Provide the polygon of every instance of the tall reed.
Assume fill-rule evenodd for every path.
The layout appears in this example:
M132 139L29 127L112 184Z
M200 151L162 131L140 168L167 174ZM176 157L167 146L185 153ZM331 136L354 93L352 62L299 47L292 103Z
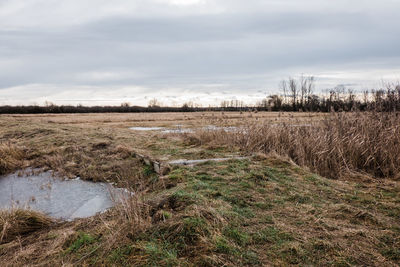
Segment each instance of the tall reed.
M202 143L212 143L235 146L248 153L259 152L267 153L274 152L283 156L288 156L299 165L306 166L324 176L331 178L337 178L344 177L352 173L365 173L377 178L400 178L400 113L391 113L367 112L363 113L333 113L323 121L312 125L305 125L258 123L248 123L235 132L219 131L199 131L189 138L196 138Z

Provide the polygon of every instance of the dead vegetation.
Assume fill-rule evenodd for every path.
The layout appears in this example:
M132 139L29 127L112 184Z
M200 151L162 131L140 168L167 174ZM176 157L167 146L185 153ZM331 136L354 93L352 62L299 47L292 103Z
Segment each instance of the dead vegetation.
M367 174L376 178L400 178L400 130L400 113L378 113L340 113L334 114L318 124L306 125L259 123L249 123L236 132L220 131L200 131L186 138L202 144L216 144L228 146L238 146L244 153L260 152L267 153L274 152L282 156L288 156L299 165L308 167L323 176L331 178L345 178L351 176Z
M400 264L400 189L398 181L389 179L348 180L348 173L363 172L375 177L395 176L396 166L390 165L398 159L396 132L398 123L397 116L389 117L381 123L380 118L366 118L362 115L338 114L313 127L295 125L305 121L283 115L286 125L279 125L279 118L275 113L275 118L254 120L237 133L220 131L203 131L189 136L196 141L183 140L176 135L165 135L133 132L126 128L132 125L122 121L100 123L98 114L93 123L78 123L74 117L70 125L64 115L62 122L47 123L45 117L24 119L17 124L3 118L8 127L0 129L0 141L11 140L17 147L27 147L24 157L29 166L55 169L68 175L76 175L97 181L113 181L135 193L132 197L108 211L90 218L47 225L32 234L15 233L0 245L0 265L9 266L252 266L395 266ZM172 156L176 158L209 158L215 155L226 156L238 151L258 154L250 160L232 160L224 162L208 162L192 167L173 167L168 176L160 177L133 157L132 152L137 149L150 153ZM319 171L317 166L334 167L326 176L331 176L337 169L342 179L327 179L295 164L294 161ZM322 153L319 159L306 153L316 153L327 147L321 143L329 139L338 149ZM223 118L221 114L211 120L213 124L228 125L233 117ZM344 153L347 166L331 164L340 153ZM371 171L374 163L382 167L376 176ZM366 120L377 124L376 128L358 123ZM385 151L392 151L394 156L384 157ZM208 119L200 119L203 126L210 123ZM252 114L266 117L271 114ZM367 155L375 157L365 161ZM325 160L331 165L322 165ZM89 120L91 116L81 116Z
M0 175L5 174L12 171L22 167L23 166L23 162L25 155L24 151L19 147L8 142L6 143L0 143Z
M0 244L9 242L13 240L19 236L23 236L29 234L38 230L45 229L54 223L52 219L38 212L33 211L29 210L15 209L10 210L0 210Z

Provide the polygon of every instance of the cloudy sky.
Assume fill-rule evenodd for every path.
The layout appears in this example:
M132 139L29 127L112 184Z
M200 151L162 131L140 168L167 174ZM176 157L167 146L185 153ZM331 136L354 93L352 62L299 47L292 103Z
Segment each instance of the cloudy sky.
M43 104L46 100L59 104L113 105L123 102L145 106L153 97L168 105L180 105L187 100L204 104L219 104L222 99L240 99L249 103L257 101L268 93L277 92L279 81L290 76L315 75L318 91L341 84L356 89L379 86L384 81L400 81L400 24L398 20L400 0L170 0L0 0L0 104Z

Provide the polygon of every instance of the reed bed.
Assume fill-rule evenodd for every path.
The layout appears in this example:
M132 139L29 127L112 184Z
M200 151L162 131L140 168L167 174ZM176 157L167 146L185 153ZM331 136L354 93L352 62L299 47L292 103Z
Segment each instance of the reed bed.
M329 117L320 122L310 125L277 124L265 123L249 123L235 132L219 131L199 131L186 137L192 142L196 140L202 144L214 144L238 147L243 151L249 153L259 152L266 153L276 153L282 156L287 156L299 165L307 167L323 176L331 178L342 178L351 175L367 174L376 178L400 178L400 120L400 113L384 113L372 112L370 113L334 113Z

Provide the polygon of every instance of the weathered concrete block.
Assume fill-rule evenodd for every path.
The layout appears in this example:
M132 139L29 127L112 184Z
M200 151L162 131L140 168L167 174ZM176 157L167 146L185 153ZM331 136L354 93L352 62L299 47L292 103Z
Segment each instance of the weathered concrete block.
M148 158L143 158L143 160L145 164L150 166L151 164L151 160Z
M154 171L158 174L160 174L160 173L161 167L160 169L161 165L159 162L155 161L153 163L153 167Z

